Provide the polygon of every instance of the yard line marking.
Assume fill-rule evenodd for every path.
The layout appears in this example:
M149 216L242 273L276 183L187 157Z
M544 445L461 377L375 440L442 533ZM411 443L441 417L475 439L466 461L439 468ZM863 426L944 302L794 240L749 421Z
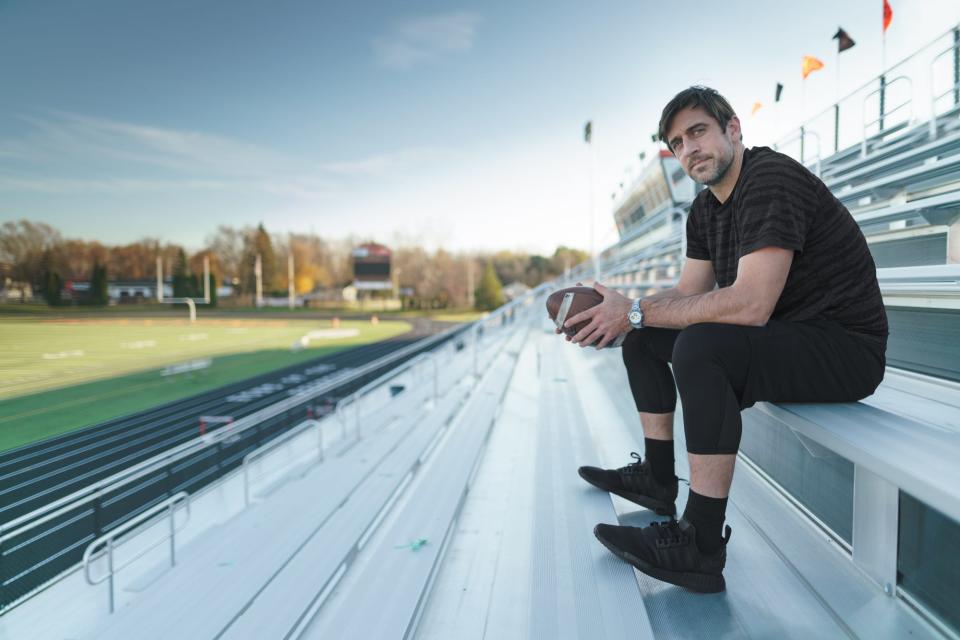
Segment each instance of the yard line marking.
M46 353L42 354L42 359L47 360L55 360L70 357L82 357L86 353L82 350L70 350L66 351L62 351L54 353Z

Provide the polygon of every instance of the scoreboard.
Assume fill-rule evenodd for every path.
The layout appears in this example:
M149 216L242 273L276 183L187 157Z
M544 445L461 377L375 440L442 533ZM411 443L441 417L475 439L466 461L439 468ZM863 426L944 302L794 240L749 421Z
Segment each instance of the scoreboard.
M352 254L353 276L354 274L353 284L359 290L392 290L391 265L391 252L387 247L374 243L366 243L353 249Z

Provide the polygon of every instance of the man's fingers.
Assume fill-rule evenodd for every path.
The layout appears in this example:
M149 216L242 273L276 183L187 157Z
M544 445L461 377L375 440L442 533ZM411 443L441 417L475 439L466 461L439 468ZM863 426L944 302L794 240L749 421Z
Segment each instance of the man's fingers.
M569 327L574 326L584 321L591 320L597 312L597 311L599 305L585 310L565 320L564 327Z
M599 328L595 328L580 344L581 347L585 347L589 346L594 343L600 338L602 337L602 333Z
M596 348L599 349L605 348L612 340L610 335L605 336L596 344Z
M573 336L572 340L576 343L580 342L589 335L596 329L595 325L591 322L584 327L578 332Z

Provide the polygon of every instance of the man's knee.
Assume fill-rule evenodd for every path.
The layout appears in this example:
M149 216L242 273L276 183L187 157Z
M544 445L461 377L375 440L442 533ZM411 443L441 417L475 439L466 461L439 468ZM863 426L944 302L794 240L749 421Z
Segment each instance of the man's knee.
M675 370L701 366L705 363L714 361L723 356L723 352L730 347L723 342L730 337L726 335L732 325L726 325L719 323L697 323L689 326L681 331L674 345L672 357L673 366Z
M681 331L674 345L672 357L674 375L679 386L690 385L697 386L714 379L718 371L722 373L722 377L737 390L738 397L746 382L750 359L750 341L747 335L748 327L722 323L700 323L689 326Z
M653 351L648 343L649 333L642 330L629 332L621 346L621 354L623 362L628 369L638 366L643 361L657 359Z

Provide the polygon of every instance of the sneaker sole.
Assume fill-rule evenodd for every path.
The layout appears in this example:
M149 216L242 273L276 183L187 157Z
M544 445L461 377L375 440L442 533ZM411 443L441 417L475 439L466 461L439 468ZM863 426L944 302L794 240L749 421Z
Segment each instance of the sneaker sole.
M658 515L674 516L676 513L676 508L675 503L668 503L648 496L606 487L596 484L581 474L579 474L584 480L593 486L600 489L617 495L623 498L653 511Z
M717 593L725 591L725 580L722 575L672 571L656 567L629 552L620 549L603 539L594 531L595 535L600 542L615 555L645 574L662 581L700 593Z

